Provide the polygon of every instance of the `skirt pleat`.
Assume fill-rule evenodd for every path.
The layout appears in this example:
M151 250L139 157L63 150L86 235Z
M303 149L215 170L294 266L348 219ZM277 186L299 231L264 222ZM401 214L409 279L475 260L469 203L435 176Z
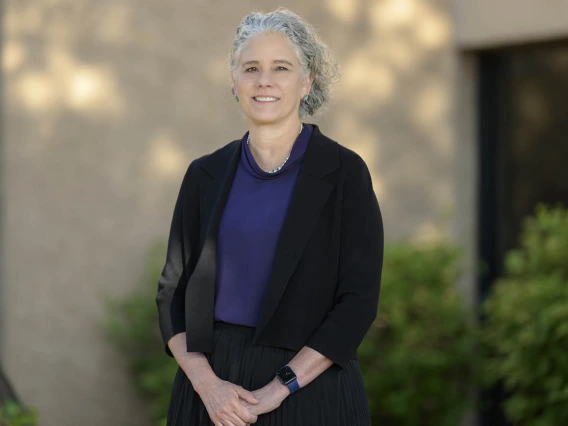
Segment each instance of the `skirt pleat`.
M262 426L371 426L368 403L364 387L362 374L357 360L350 360L343 370L334 364L309 384L293 394L288 396L276 410L259 416L255 425ZM213 351L207 357L213 370L218 377L251 391L259 389L273 380L276 371L291 360L298 352L273 346L251 345L255 328L221 322L215 322ZM178 368L173 384L167 422L167 426L214 426L200 398L182 369Z

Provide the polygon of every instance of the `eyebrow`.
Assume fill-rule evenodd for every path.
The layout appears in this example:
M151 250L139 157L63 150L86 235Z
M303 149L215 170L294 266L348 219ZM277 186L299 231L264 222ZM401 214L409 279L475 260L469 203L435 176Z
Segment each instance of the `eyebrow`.
M286 60L280 59L278 59L273 61L274 64L286 64L292 67L293 67L293 64L290 62ZM259 61L255 60L250 60L252 61L248 61L242 64L243 67L250 65L258 65L259 63Z

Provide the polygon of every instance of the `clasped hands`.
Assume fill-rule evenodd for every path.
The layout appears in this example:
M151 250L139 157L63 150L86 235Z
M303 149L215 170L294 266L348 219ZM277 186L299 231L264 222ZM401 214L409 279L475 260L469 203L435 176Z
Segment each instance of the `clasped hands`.
M198 392L206 408L211 419L215 426L247 426L256 422L259 415L267 413L279 407L283 401L290 393L287 387L282 385L276 377L272 381L265 386L252 392L230 382L219 379L201 388Z

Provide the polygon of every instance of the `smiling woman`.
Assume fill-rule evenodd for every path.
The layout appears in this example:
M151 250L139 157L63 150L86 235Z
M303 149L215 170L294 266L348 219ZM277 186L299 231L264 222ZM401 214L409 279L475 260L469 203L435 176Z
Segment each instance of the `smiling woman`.
M167 426L245 426L253 423L265 426L305 425L316 426L370 426L370 418L362 377L357 358L357 348L376 316L383 259L383 223L368 168L360 156L322 134L318 126L301 121L321 109L329 100L331 84L338 79L338 66L330 52L308 23L288 10L282 8L270 13L251 13L239 24L230 57L232 91L248 123L248 132L240 138L190 164L182 183L171 225L166 262L158 284L157 304L165 351L179 363L171 395Z

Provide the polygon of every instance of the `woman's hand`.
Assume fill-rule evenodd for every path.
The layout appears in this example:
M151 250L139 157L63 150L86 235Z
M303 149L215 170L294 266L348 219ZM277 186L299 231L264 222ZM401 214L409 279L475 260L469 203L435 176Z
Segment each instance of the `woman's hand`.
M241 399L241 404L247 408L251 413L258 416L272 411L279 407L284 400L290 393L289 389L285 386L281 384L277 377L272 380L272 381L262 388L252 392L252 395L258 400L258 404L252 405L246 399Z
M200 385L197 391L203 402L211 419L215 426L247 426L257 421L257 416L250 411L247 407L253 407L259 403L252 393L237 385L217 378L217 379ZM245 400L248 406L245 406L240 402Z

